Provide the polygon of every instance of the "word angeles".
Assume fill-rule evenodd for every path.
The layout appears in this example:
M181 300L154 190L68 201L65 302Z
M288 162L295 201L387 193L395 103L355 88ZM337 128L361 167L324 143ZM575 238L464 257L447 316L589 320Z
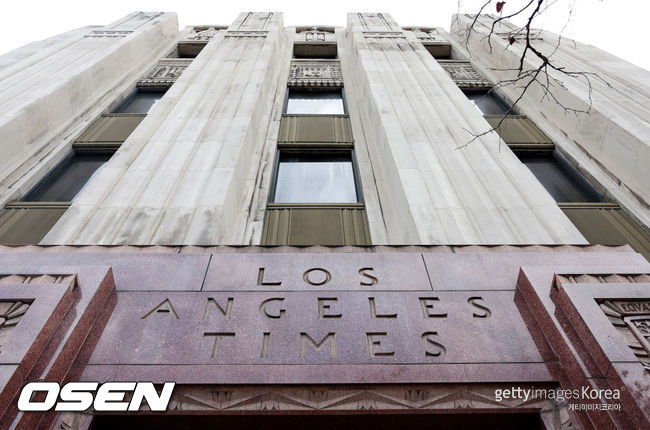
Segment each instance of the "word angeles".
M21 392L18 402L19 411L47 411L53 408L57 411L85 411L92 406L95 411L115 412L126 411L138 411L145 399L151 411L165 411L170 400L175 384L174 382L165 382L160 395L152 382L110 382L102 384L95 382L70 382L61 387L55 382L31 382L26 385ZM131 400L125 401L126 393L132 393Z

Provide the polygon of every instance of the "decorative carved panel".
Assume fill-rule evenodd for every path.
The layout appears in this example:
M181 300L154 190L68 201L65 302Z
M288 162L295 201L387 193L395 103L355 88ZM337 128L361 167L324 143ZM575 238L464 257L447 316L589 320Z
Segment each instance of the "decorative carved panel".
M289 86L302 87L306 86L327 87L343 87L343 82L339 60L292 60L288 83Z
M254 37L252 38L261 37L266 37L268 33L268 31L228 31L225 33L225 37Z
M136 84L140 87L170 87L183 72L187 66L191 63L192 59L180 59L171 58L160 60L158 64L142 79Z
M110 38L121 38L126 37L134 31L118 30L96 30L84 35L84 37L105 38L103 37Z
M381 13L357 13L357 18L358 18L363 30L368 31L375 31L382 32L386 31L393 32L401 29L395 22L390 15Z
M627 344L646 370L650 373L650 299L648 300L608 300L600 303L600 307L607 316L610 321L616 328Z
M501 38L505 40L510 40L510 37L513 37L517 41L523 41L526 39L526 35L523 31L509 32L495 32L494 35ZM537 32L531 31L529 38L531 40L543 40L543 38L539 29Z
M491 87L491 82L481 76L473 67L469 61L446 61L442 60L438 62L460 88L482 88Z
M300 28L296 29L295 43L323 43L334 42L336 41L335 36L334 29L330 27L312 27L308 29Z
M437 29L421 29L416 27L411 30L422 42L432 42L449 43L446 39L440 35Z
M190 34L186 38L187 40L198 41L207 41L211 40L219 31L225 27L213 26L195 26Z
M269 387L233 388L219 387L177 386L169 404L169 410L214 412L221 411L249 411L259 412L282 411L326 411L407 410L411 411L436 410L454 410L469 411L473 409L490 410L497 410L538 409L548 423L554 423L553 429L573 429L567 405L560 405L549 399L535 399L526 401L513 399L497 401L495 397L496 389L506 387L447 385L434 386L409 386L381 387L377 386L353 389L324 386L287 388Z
M401 39L405 39L404 33L400 31L384 31L380 32L370 31L364 31L363 34L365 38L378 38Z

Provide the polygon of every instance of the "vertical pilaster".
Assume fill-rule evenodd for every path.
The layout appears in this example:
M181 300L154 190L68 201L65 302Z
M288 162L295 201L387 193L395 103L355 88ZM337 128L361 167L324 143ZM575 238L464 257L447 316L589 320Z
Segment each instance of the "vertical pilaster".
M43 243L160 244L244 244L246 222L250 208L255 179L268 124L271 118L272 99L278 82L277 52L283 39L282 14L249 12L241 14L227 30L215 31L211 40L113 157L91 182L45 239Z
M584 239L534 177L503 144L495 133L473 138L490 129L489 125L412 33L403 31L388 14L348 14L349 47L354 83L358 90L359 115L368 143L369 152L388 235L388 243L456 244L525 243L584 243Z
M61 143L85 124L94 119L95 115L122 91L126 80L140 73L171 48L178 32L176 15L172 13L153 13L135 12L108 26L84 27L43 41L32 43L0 57L0 177L0 205L22 196L39 177L30 180L31 169L38 168Z

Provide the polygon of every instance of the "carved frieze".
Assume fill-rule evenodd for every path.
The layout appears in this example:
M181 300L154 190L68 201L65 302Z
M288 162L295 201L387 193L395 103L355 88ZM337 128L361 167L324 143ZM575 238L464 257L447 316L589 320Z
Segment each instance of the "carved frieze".
M250 37L254 38L261 37L266 37L268 33L268 31L242 31L236 30L238 31L228 31L225 33L225 37Z
M650 300L607 300L599 304L601 308L607 317L625 340L626 343L647 371L650 372Z
M192 59L183 59L169 58L160 60L158 64L142 79L137 83L138 87L170 87L183 72L187 66L191 63Z
M312 86L323 87L342 87L343 83L340 64L339 60L293 60L291 64L288 85L296 87Z
M295 42L300 43L326 43L330 42L334 43L336 41L335 36L334 29L331 27L312 27L310 28L297 28Z
M433 42L448 43L448 41L440 35L437 29L427 29L413 28L412 31L422 42Z
M405 39L404 33L400 31L383 31L379 32L373 31L364 31L363 34L365 38L377 38L400 39Z
M480 75L473 67L469 61L446 61L442 60L438 62L460 88L482 88L491 87L491 83Z
M495 399L496 386L456 386L442 385L437 387L424 386L374 387L355 389L343 389L329 386L286 388L268 387L250 388L216 389L209 387L187 386L177 386L169 404L169 410L211 412L222 411L356 411L375 410L379 411L394 410L470 410L475 409L488 410L537 408L549 423L555 423L554 429L562 429L567 430L573 428L567 406L549 399L519 400Z
M187 40L194 41L204 41L206 42L210 40L217 34L219 30L223 29L225 27L213 26L194 26L192 31L186 38Z
M125 37L134 32L129 30L96 30L84 35L84 37L101 38L121 38Z
M515 31L517 32L495 32L494 35L508 41L512 38L516 41L524 41L526 38L526 32ZM543 40L540 30L537 31L531 31L529 36L529 40Z
M361 25L363 31L375 31L379 32L390 31L388 32L399 30L399 27L394 21L390 15L379 13L357 13L357 17Z

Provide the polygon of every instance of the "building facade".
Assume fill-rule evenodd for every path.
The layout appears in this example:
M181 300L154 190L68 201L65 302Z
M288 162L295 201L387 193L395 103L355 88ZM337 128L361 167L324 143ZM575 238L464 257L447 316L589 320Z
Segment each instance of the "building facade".
M532 84L524 95L511 81L524 47L513 25L502 21L488 38L494 16L454 15L450 29L401 27L386 13L351 13L346 27L284 27L281 12L244 12L230 26L198 25L179 30L175 14L135 12L109 25L80 28L0 56L0 318L0 427L81 429L126 426L183 428L213 425L411 428L426 423L448 428L491 426L501 428L641 428L650 424L650 168L650 73L597 49L538 30L532 37L542 52L552 52L559 65L584 72L582 80L551 71L551 97L543 85ZM156 412L146 403L126 414L103 412L97 403L83 412L18 410L21 389L32 382L176 382L167 412ZM132 390L114 400L127 410ZM45 410L51 396L33 397Z

